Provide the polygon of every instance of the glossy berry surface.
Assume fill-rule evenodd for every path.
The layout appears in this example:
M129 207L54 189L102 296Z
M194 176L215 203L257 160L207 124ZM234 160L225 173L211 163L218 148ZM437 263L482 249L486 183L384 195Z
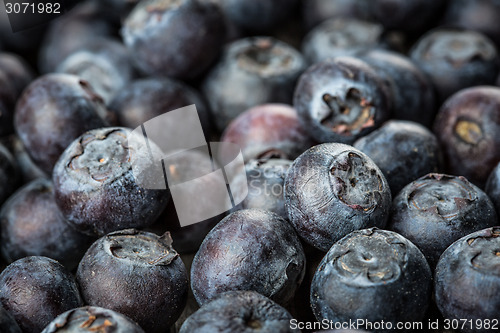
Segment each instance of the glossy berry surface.
M439 174L429 174L409 184L394 198L391 218L387 228L397 232L413 242L421 250L428 260L431 266L435 266L440 256L448 246L458 239L473 232L498 224L497 214L491 201L483 191L471 183L464 177Z
M0 300L4 307L14 318L23 332L40 332L58 315L73 308L83 306L83 302L80 295L77 284L73 276L59 263L55 260L39 256L33 256L20 259L12 263L0 273Z
M207 1L203 2L194 0L156 0L139 2L125 20L121 32L124 42L131 51L137 65L144 73L186 79L191 79L197 77L209 67L221 51L225 36L225 28L222 14L216 5Z
M17 133L32 158L45 172L50 173L59 156L70 143L85 131L95 128L106 126L109 115L100 96L96 95L91 86L85 81L76 76L65 74L47 74L34 81L25 89L16 106L14 117L14 124Z
M391 204L391 195L389 186L381 171L369 157L360 151L348 145L336 143L328 143L312 147L295 160L286 175L284 188L286 209L290 221L299 235L309 244L325 252L337 241L354 230L362 229L375 226L384 227L387 221Z
M264 104L252 108L244 112L229 123L222 136L221 141L236 143L242 150L243 156L245 160L264 158L272 156L278 156L282 158L294 159L313 145L313 140L311 140L299 120L296 110L289 105L281 104Z
M299 332L290 327L290 321L292 317L288 311L268 298L254 291L229 291L222 294L203 306L186 320L180 329L180 333L192 333L211 332L215 333L230 332L241 332L278 333Z
M128 228L149 226L157 218L164 208L169 197L169 191L146 189L139 186L135 175L146 174L154 165L155 161L151 161L148 155L148 150L145 146L136 150L129 148L127 137L131 131L122 127L107 127L86 132L68 146L54 168L53 178L55 197L57 205L69 223L79 231L92 235L103 235L112 231Z
M474 183L483 186L492 170L500 160L500 138L498 134L500 130L500 119L497 115L500 111L500 87L479 86L462 90L449 98L442 106L438 113L434 126L434 131L440 143L445 159L447 169L449 173L462 175Z
M305 257L302 246L295 232L288 222L278 215L264 210L254 209L238 210L229 215L213 228L202 243L193 261L191 269L191 285L195 298L200 305L204 305L218 295L226 291L237 290L252 290L272 299L279 304L285 304L289 302L303 279L305 266Z
M75 333L98 332L109 333L107 332L120 333L144 333L144 330L129 318L117 312L99 307L91 306L86 306L84 307L76 308L63 313L53 320L41 333Z
M428 76L435 86L438 98L441 103L451 95L460 90L472 86L494 84L498 70L498 53L492 41L481 33L472 31L447 29L436 29L426 33L414 44L410 52L410 57Z
M499 320L500 301L497 296L500 289L500 231L497 226L478 231L462 238L453 243L441 256L435 271L435 297L438 307L445 318L452 319L466 319L469 324L464 326L463 332L489 332L492 328L482 324L482 319Z
M357 140L353 146L368 155L381 170L388 182L393 196L397 195L402 188L414 180L431 172L439 172L442 168L442 156L439 144L433 133L422 125L412 122L404 121L390 120L378 129L364 137Z
M147 332L164 332L175 322L181 313L186 303L188 286L186 269L178 254L172 247L172 241L168 233L161 237L151 233L138 231L134 229L127 229L111 233L99 239L90 247L79 265L76 276L85 302L90 305L102 307L116 311L130 318L136 322Z
M423 255L415 245L397 233L389 231L372 228L353 232L333 245L321 262L314 276L311 287L311 303L313 311L318 321L325 319L341 322L362 318L372 322L382 320L393 323L400 321L405 322L422 320L429 302L431 294L431 271Z
M319 142L333 142L352 143L358 138L369 133L382 124L390 116L392 105L392 98L387 84L377 74L373 68L363 61L353 57L338 57L334 59L328 59L311 66L301 75L295 89L293 105L296 109L303 124L309 135Z
M15 192L5 203L0 211L1 245L2 256L8 263L27 256L45 256L57 260L70 270L76 267L79 261L94 239L73 229L60 212L55 202L52 183L47 179L40 178L29 183Z
M305 62L301 54L295 49L286 43L271 37L248 37L233 42L226 47L221 59L208 74L202 85L202 90L213 112L213 119L218 130L223 131L230 121L249 108L266 103L280 103L291 104L294 88L296 81L305 68Z

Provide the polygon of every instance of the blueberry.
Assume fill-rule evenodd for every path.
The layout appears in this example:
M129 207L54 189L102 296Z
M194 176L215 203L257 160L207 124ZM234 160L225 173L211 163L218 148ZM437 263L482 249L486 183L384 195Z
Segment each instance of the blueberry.
M444 24L471 30L479 31L486 35L494 41L496 45L500 45L500 29L497 23L500 21L500 4L498 1L486 0L455 0L449 2L449 3L444 14L443 21Z
M299 120L296 110L289 105L281 104L264 104L253 107L242 113L229 123L222 136L221 141L236 143L241 149L245 160L258 159L275 156L285 158L294 159L306 150L312 146L314 142L309 137Z
M498 227L493 227L476 232L461 238L455 242L442 254L437 265L435 273L435 300L443 316L448 319L468 320L461 331L466 332L490 332L494 321L499 321L500 303L498 296L500 289L500 231Z
M231 213L212 229L204 240L194 258L191 269L191 286L195 297L200 306L205 304L223 292L234 290L252 290L258 292L280 304L285 305L291 300L304 275L305 263L305 256L298 237L288 222L278 215L268 211L256 209L246 209Z
M38 178L42 178L47 177L47 174L36 165L31 158L23 144L17 135L12 135L6 143L9 150L11 151L15 161L15 166L17 164L16 173L20 173L21 183L26 183L30 181ZM12 178L8 179L16 179L17 175Z
M328 59L311 66L301 76L295 89L294 100L294 105L309 135L319 142L333 142L352 143L358 138L369 133L381 125L390 116L392 105L392 97L390 93L388 83L377 75L376 71L366 63L356 58L347 56Z
M500 214L500 162L493 170L490 174L487 180L485 188L485 191L494 204L497 214Z
M142 1L136 6L125 20L121 32L124 42L131 51L139 68L146 74L173 77L183 79L192 79L203 73L217 57L222 48L225 37L225 29L223 16L218 7L213 3L194 0L154 0L152 1Z
M430 128L437 112L437 105L434 87L429 78L407 57L398 53L385 50L373 50L361 55L362 59L374 67L379 75L389 82L392 93L393 101L393 111L392 118L413 121L420 123Z
M58 261L40 256L33 256L20 259L12 263L0 273L0 300L6 310L12 315L23 332L39 332L60 314L66 311L83 305L76 281L72 275Z
M68 144L84 132L91 129L106 126L110 115L106 109L100 96L96 95L91 86L85 81L76 76L65 74L48 74L38 78L27 87L18 101L14 116L14 124L17 133L32 158L45 172L50 173L55 163Z
M439 172L442 168L442 156L439 144L433 133L423 126L414 122L390 120L378 129L364 137L357 140L353 146L368 155L381 170L388 182L394 197L405 186L409 183L418 178L432 172Z
M107 105L111 100L134 76L134 70L132 66L131 58L127 49L122 43L111 38L101 38L93 41L89 41L85 46L72 53L59 64L55 71L57 72L75 75L88 82L93 88L98 95L102 97Z
M384 42L383 37L384 27L380 24L353 18L337 17L323 22L310 31L305 37L302 46L303 53L306 58L311 64L330 58L338 56L355 56L373 48L382 47Z
M358 19L372 21L368 8L369 8L370 0L309 0L303 2L303 11L304 24L308 31L309 30L316 26L321 22L327 19L337 17L343 17L356 18Z
M99 332L108 333L106 332L121 333L144 333L144 330L129 318L117 312L99 307L91 306L87 306L70 310L63 313L53 320L41 333L78 333Z
M164 208L169 197L169 192L165 190L145 189L140 187L135 176L148 173L157 161L150 161L146 146L136 151L129 147L127 137L130 133L130 129L119 127L107 127L86 132L71 143L61 156L54 168L53 179L56 203L67 220L78 230L88 234L100 236L115 230L138 227L145 227L153 223Z
M207 303L189 317L182 325L179 333L194 333L211 332L213 333L232 332L284 333L293 332L299 332L289 326L292 318L288 311L268 298L254 291L229 291L220 295L213 300Z
M1 249L3 257L9 262L28 256L45 256L56 260L63 264L67 269L71 270L77 266L79 261L92 241L92 238L82 234L73 229L62 216L55 202L52 183L49 179L40 178L29 183L16 191L4 204L0 212L1 242Z
M430 28L436 22L448 1L446 0L378 0L376 1L369 1L369 7L368 11L375 21L381 22L387 29L399 30L414 34L418 34L423 32Z
M387 182L381 171L369 157L360 151L348 145L336 143L327 143L310 148L295 160L286 175L284 189L286 210L290 221L300 236L309 244L325 252L337 241L352 231L374 226L384 227L388 219L391 203L391 193Z
M0 144L0 182L2 185L0 189L0 204L2 204L17 188L20 184L21 179L21 175L18 169L18 164L13 156L4 144Z
M107 12L103 11L98 2L90 1L83 1L70 11L63 16L51 22L45 34L39 50L38 59L38 67L41 73L52 73L56 68L67 56L81 48L85 47L86 44L102 37L108 37L115 33L111 23L106 18Z
M17 323L10 313L6 311L1 303L0 304L0 331L4 333L22 333L22 332Z
M462 89L472 86L494 84L498 71L498 55L495 46L491 40L479 32L440 28L426 33L415 43L410 51L410 57L428 76L436 88L438 100L442 102L452 94Z
M311 303L313 311L318 321L326 319L335 322L344 322L355 321L359 319L379 323L383 320L386 324L392 324L394 329L396 322L416 322L422 320L431 297L431 271L423 255L416 246L402 236L394 232L372 228L353 232L334 244L322 260L314 276L311 287ZM364 329L373 330L368 325Z
M151 233L138 231L134 229L127 229L108 234L95 242L87 251L79 265L76 276L85 302L90 305L102 307L119 312L135 321L147 332L165 332L177 319L181 313L186 303L188 285L186 268L176 251L172 247L172 241L168 232L161 237Z
M500 130L500 119L497 115L500 111L500 87L479 86L462 90L453 95L444 103L439 111L434 124L434 131L442 148L448 173L464 176L474 183L482 187L493 169L500 160L500 138L498 134Z
M246 110L259 104L272 103L280 103L291 104L294 87L297 79L305 68L305 62L302 56L296 49L285 43L271 37L249 37L232 42L227 46L218 64L209 72L202 85L202 90L213 112L214 121L219 131L223 130L230 121Z
M146 78L136 80L131 82L127 85L114 97L109 106L109 109L116 113L120 126L135 128L141 125L145 122L155 117L163 114L189 105L195 104L206 137L210 137L211 127L211 122L209 110L201 96L198 92L189 86L177 80L165 78Z
M414 243L423 252L431 266L435 266L440 256L448 246L458 239L475 231L496 225L498 221L494 206L486 194L480 189L463 177L440 174L429 174L407 185L394 199L391 219L387 227L399 233Z
M251 1L243 0L221 0L221 5L227 18L238 27L242 29L256 32L265 33L280 25L293 14L295 8L299 1L297 0L276 0L272 1L264 0L255 0Z
M293 161L276 158L265 159L251 160L246 163L246 177L240 176L236 176L233 180L232 186L241 188L245 185L249 192L245 198L235 209L249 209L254 208L267 210L275 213L286 219L288 218L286 210L283 189L284 181L286 173Z

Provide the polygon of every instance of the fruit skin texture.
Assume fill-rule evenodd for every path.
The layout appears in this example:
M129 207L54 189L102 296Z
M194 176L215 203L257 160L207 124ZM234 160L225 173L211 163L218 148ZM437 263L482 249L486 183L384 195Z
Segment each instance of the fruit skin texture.
M429 173L441 171L443 162L440 147L436 138L433 133L426 128L416 123L406 121L389 120L383 126L371 133L357 140L353 146L368 155L382 171L388 182L393 196L397 195L402 188L414 180Z
M287 310L268 298L254 291L229 291L220 295L213 300L203 306L184 321L179 333L194 333L211 332L215 333L230 332L238 332L257 331L263 333L280 333L297 332L300 330L294 330L290 328L290 321L292 317Z
M476 232L461 238L451 245L441 256L435 271L435 298L439 309L445 318L452 319L465 319L472 320L473 326L467 324L462 332L491 332L491 330L485 330L475 325L477 319L499 319L500 303L498 296L500 292L500 259L499 255L500 241L500 230L497 226Z
M121 32L125 44L130 50L138 66L145 74L165 76L182 79L192 79L198 76L208 68L216 58L221 50L225 39L225 28L222 14L217 6L207 1L203 2L195 0L181 0L177 1L165 0L141 1L124 21Z
M435 86L439 104L459 90L474 86L494 84L499 69L498 54L494 44L489 38L478 32L454 29L440 28L426 32L413 46L409 53L410 57L416 64L430 79Z
M82 232L92 235L101 236L112 231L137 227L145 227L152 224L164 208L169 197L169 192L164 190L145 189L139 186L135 176L144 172L147 177L147 171L158 161L150 161L147 147L141 147L136 150L129 149L127 137L131 129L120 127L107 127L86 132L70 144L61 156L54 168L53 179L56 203L63 215L73 227Z
M147 332L165 332L179 317L186 303L188 287L187 274L184 264L175 250L171 246L172 241L168 233L161 237L152 233L139 231L134 229L127 229L111 233L97 240L87 251L78 268L76 275L85 302L90 305L102 307L116 311L134 320Z
M39 178L27 184L18 190L5 202L0 211L1 247L2 255L8 263L27 256L46 256L61 262L69 271L77 267L79 261L92 242L92 238L73 229L60 212L55 202L52 183L49 179Z
M24 91L17 103L14 118L14 124L17 133L33 160L46 172L50 174L54 165L62 152L73 140L86 131L95 128L106 126L111 118L102 100L92 89L88 83L76 76L65 74L47 74L32 82Z
M55 318L41 333L75 333L94 332L96 331L105 333L109 332L118 333L146 333L137 324L127 317L121 314L111 310L99 307L91 306L87 306L67 311Z
M231 213L212 229L203 242L194 258L191 269L191 285L194 296L200 305L204 305L222 292L234 290L252 290L270 298L281 305L286 305L293 297L304 276L305 268L305 254L296 233L286 220L274 213L258 209L246 209Z
M462 90L453 95L444 103L439 111L434 124L434 131L440 143L445 159L447 172L451 174L462 175L478 186L483 187L489 175L500 160L500 135L500 116L500 88L491 86L479 86Z
M435 267L440 256L448 246L458 239L473 232L498 224L497 215L492 202L485 193L462 176L453 176L442 174L429 174L409 184L394 198L391 218L386 228L397 232L413 242L425 255L431 267Z
M325 319L341 322L362 318L372 322L400 322L422 321L431 296L431 271L423 255L416 246L402 236L394 232L373 228L353 232L334 244L322 260L314 276L311 287L311 303L313 311L318 321Z
M293 105L297 111L302 122L309 135L319 142L338 142L351 144L358 138L369 133L381 125L384 121L388 119L392 109L392 97L390 93L389 86L376 72L373 68L363 61L353 57L346 56L332 59L327 59L311 66L301 75L295 89Z
M268 156L277 156L288 159L294 159L306 150L312 146L314 142L309 137L299 120L296 110L290 106L285 104L262 104L247 110L231 121L225 130L220 141L236 143L241 148L245 161L256 159L265 158Z
M278 103L291 104L294 88L299 75L305 70L306 64L301 53L286 43L271 37L249 37L234 41L226 47L220 60L207 75L202 84L202 91L210 106L217 129L222 132L231 120L235 118L246 110L261 104L272 103Z
M389 186L381 171L367 155L349 145L337 143L326 143L310 148L295 160L286 175L284 189L286 210L290 221L301 238L314 247L325 252L337 241L352 231L374 226L384 228L388 218L392 200Z
M69 271L55 260L40 256L31 256L17 260L5 268L0 275L0 300L6 310L13 316L23 332L40 332L57 316L66 311L83 305L76 281Z

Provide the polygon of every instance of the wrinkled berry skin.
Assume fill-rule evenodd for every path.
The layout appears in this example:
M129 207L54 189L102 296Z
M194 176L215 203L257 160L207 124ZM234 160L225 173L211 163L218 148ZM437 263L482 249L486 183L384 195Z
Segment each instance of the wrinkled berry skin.
M297 235L287 221L275 213L258 209L247 209L231 213L212 229L203 242L194 258L191 269L191 285L194 296L199 304L203 305L225 291L238 290L252 290L272 299L279 304L285 305L292 299L295 292L303 279L305 267L305 255Z
M223 16L218 7L214 4L207 1L203 2L195 0L156 0L152 1L143 1L138 4L124 21L121 32L125 44L130 50L138 66L145 74L166 76L182 79L192 79L198 76L208 68L216 58L221 50L225 39L225 29Z
M494 204L497 214L497 215L500 214L500 162L493 170L490 174L486 183L485 190L485 191Z
M215 124L219 131L223 131L230 121L246 110L257 105L269 103L278 103L291 104L295 84L299 76L305 69L305 61L300 53L288 44L271 37L248 37L233 42L226 47L218 64L210 71L202 84L202 91L212 110Z
M63 151L73 140L86 131L95 128L106 126L109 115L102 100L93 90L88 83L76 76L65 74L47 74L32 82L25 90L18 101L14 116L14 124L17 133L33 160L46 172L50 174L55 163Z
M299 235L309 244L325 252L337 241L352 231L374 226L383 228L387 221L391 205L391 195L389 186L381 171L369 157L360 151L348 145L336 143L328 143L312 147L295 160L287 173L284 185L285 205L289 219Z
M393 111L392 118L413 121L420 123L429 128L432 126L437 110L437 105L434 88L428 77L407 57L398 53L385 50L372 50L361 55L362 59L371 65L376 70L379 75L389 82L393 100Z
M368 135L357 140L353 146L368 155L381 170L388 182L393 196L397 195L402 188L414 180L429 173L442 171L442 156L439 144L433 133L423 126L414 122L390 120L381 127Z
M294 159L306 150L312 146L314 142L309 137L299 120L296 110L289 105L281 104L263 104L252 108L244 112L230 122L223 134L221 140L223 142L231 142L236 144L241 148L243 156L246 161L274 156L278 156L282 158Z
M146 333L137 324L127 317L117 312L104 308L92 306L87 306L67 311L55 318L41 333L76 333L99 332L108 333L106 332L121 333Z
M177 253L172 247L172 241L168 233L161 237L151 233L138 231L134 229L127 229L111 233L99 239L90 247L79 265L76 276L84 299L87 304L113 310L130 318L136 322L147 332L165 332L178 318L186 304L188 287L187 274L184 264Z
M1 303L0 304L0 331L4 333L22 333L22 332L15 320L10 313L6 311Z
M391 218L386 228L397 232L413 242L425 255L431 267L435 267L440 256L448 246L458 239L473 232L498 224L497 215L491 201L485 193L462 176L453 176L441 174L429 174L409 184L394 198Z
M434 131L440 143L445 159L446 167L449 173L464 176L477 185L483 186L492 170L500 160L500 135L500 119L498 115L500 111L500 87L479 86L462 90L452 96L444 103L439 111L434 124Z
M0 210L1 248L3 258L9 263L27 256L45 256L56 260L63 264L69 271L75 268L88 247L94 239L73 229L60 212L55 202L52 183L49 179L40 178L29 183L15 192L4 204Z
M260 333L278 333L299 332L299 330L290 328L290 321L292 317L288 311L268 298L254 291L229 291L220 295L213 300L207 303L185 320L182 326L179 333L195 333L210 332L214 333L231 332L252 332L257 331Z
M353 232L334 244L322 260L314 276L311 287L311 306L318 321L326 319L336 322L349 322L349 320L364 319L374 323L382 321L394 323L403 322L421 321L424 317L426 309L430 301L431 291L431 271L423 255L416 246L402 236L394 232L372 228Z
M71 143L64 152L54 168L53 176L54 190L56 202L63 215L73 227L82 232L92 235L101 236L112 231L129 228L150 226L163 210L169 197L169 191L163 190L145 189L139 186L135 176L147 171L158 161L150 161L147 147L142 147L136 151L129 148L127 137L130 133L129 129L121 127L107 127L89 131L85 133Z
M276 0L272 1L264 0L255 0L251 1L243 0L221 0L221 5L224 11L225 16L234 24L241 29L262 33L269 32L269 30L282 24L293 12L298 2L297 0Z
M500 320L500 302L498 296L500 292L500 231L498 227L493 227L476 232L461 238L451 245L440 257L435 273L435 299L439 309L445 318L452 319L465 319L473 321L471 326L469 322L464 327L463 332L491 332L491 329L483 329L487 326L478 326L476 320Z
M380 22L387 29L404 31L408 33L420 33L428 29L440 16L442 10L447 2L447 0L378 0L376 1L369 1L369 7L368 11L375 21Z
M84 305L74 277L59 263L55 260L40 256L31 256L17 260L5 268L0 275L0 300L6 310L13 316L23 332L39 333L56 317L66 311Z
M234 176L232 186L237 189L246 185L248 189L248 194L240 204L236 206L234 210L255 208L262 209L276 213L286 219L288 218L286 210L283 190L284 180L288 169L293 162L289 160L276 158L264 159L250 160L245 164L246 172L246 177L240 176Z
M392 105L392 97L390 93L388 84L380 78L373 68L360 59L345 56L332 59L328 59L313 65L304 72L299 79L295 89L293 105L310 136L319 142L331 142L352 143L358 138L369 133L381 125L390 116Z
M302 50L304 55L311 65L312 64L330 58L341 56L355 56L367 51L384 45L383 37L384 27L380 24L352 18L338 17L323 22L308 33L304 38L302 45Z
M120 126L134 128L155 117L174 110L190 105L195 104L206 137L209 138L211 130L210 118L210 114L207 106L199 93L187 85L177 80L165 78L147 78L133 81L124 87L112 100L108 108L116 114Z
M491 40L479 32L448 29L441 28L427 32L415 43L410 51L410 57L430 79L436 88L438 102L442 103L447 98L459 90L469 87L480 85L488 85L494 83L499 69L498 54L494 44Z

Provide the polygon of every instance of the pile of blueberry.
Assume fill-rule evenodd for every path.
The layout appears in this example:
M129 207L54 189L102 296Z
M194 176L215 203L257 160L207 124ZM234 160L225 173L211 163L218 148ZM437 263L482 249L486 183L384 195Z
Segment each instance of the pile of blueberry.
M66 2L68 12L49 23L13 34L6 13L0 13L0 332L244 333L372 331L490 332L500 329L500 24L500 0L86 0ZM137 177L147 179L160 162L147 157L157 146L137 150L128 140L133 129L155 117L195 103L206 141L237 143L245 162L228 187L229 194L247 193L231 210L189 226L181 226L169 187L143 188ZM188 170L193 174L210 168L225 157L215 154L213 163L198 149L166 159L163 166L178 183L186 181L177 171ZM212 207L217 184L207 177L205 187L214 188L214 196L192 203L194 211Z

